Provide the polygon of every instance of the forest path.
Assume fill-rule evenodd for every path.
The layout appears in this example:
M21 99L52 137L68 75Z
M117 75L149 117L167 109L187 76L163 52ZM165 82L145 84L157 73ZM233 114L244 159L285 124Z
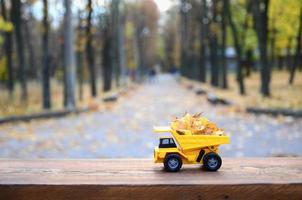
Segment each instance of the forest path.
M158 142L158 135L152 133L152 126L157 125L167 125L173 116L182 116L185 111L192 113L200 112L226 130L231 136L231 144L222 146L221 154L228 157L257 156L302 155L302 119L276 118L231 112L228 108L220 106L215 107L207 103L206 97L196 96L193 91L188 90L176 82L171 75L161 75L152 83L145 83L136 90L127 95L120 98L110 111L104 112L93 112L54 119L33 121L28 123L7 124L0 127L0 158L103 158L126 157L152 157L154 147Z

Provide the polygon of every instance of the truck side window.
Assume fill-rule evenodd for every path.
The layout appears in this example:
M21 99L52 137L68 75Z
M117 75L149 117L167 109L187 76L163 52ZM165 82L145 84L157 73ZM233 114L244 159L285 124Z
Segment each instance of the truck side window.
M160 139L159 148L175 148L176 146L175 142L174 142L173 138L162 138L164 139Z
M163 145L168 144L169 144L169 139L163 139L162 142Z

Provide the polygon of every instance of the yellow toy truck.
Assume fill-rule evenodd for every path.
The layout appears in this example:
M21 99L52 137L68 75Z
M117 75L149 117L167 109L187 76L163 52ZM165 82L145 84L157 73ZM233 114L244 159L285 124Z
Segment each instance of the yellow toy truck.
M211 171L217 171L221 166L222 162L221 158L218 154L218 150L219 145L224 144L230 143L230 137L223 134L213 135L193 135L188 131L180 132L169 127L154 127L154 131L158 133L162 133L167 132L171 133L173 137L164 137L160 138L159 146L155 148L154 153L154 159L155 163L163 163L166 171L171 172L176 172L180 170L183 164L202 164L204 169Z

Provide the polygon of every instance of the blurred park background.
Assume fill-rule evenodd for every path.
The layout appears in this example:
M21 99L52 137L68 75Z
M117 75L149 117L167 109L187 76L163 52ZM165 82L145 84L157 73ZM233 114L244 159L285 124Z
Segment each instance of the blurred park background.
M152 133L152 125L168 125L174 116L180 117L186 112L195 113L202 112L204 116L215 122L231 136L231 144L222 147L221 155L231 157L302 156L302 0L72 0L0 0L0 158L95 158L152 157L154 146L158 144L158 136Z

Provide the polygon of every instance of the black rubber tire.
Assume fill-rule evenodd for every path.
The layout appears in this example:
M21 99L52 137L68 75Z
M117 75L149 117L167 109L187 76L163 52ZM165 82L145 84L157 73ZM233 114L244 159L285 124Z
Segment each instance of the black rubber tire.
M220 156L217 154L212 152L207 154L206 154L203 159L203 168L207 170L208 171L216 171L220 168L222 164L222 160Z
M177 172L181 169L182 165L182 161L181 157L177 154L170 154L166 155L166 156L164 160L164 167L167 172ZM176 163L175 164L175 166L172 166L173 163L172 162Z

